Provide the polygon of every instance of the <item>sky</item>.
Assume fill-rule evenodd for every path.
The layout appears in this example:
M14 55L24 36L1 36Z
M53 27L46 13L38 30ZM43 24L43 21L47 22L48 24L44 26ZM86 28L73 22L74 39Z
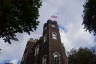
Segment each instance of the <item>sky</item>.
M36 31L31 33L31 35L29 35L25 33L21 34L17 34L17 39L18 37L19 41L12 41L12 44L11 45L7 43L3 43L5 42L1 39L0 40L0 48L2 49L0 55L0 60L10 59L13 60L21 60L24 50L28 40L31 38L40 38L38 37L42 36L43 28L43 24L47 22L48 19L53 19L50 17L54 15L58 17L57 19L54 19L59 23L57 24L63 28L60 28L59 31L61 36L61 40L66 50L66 51L70 51L72 49L77 49L81 47L89 47L89 48L96 45L96 39L94 39L94 36L88 32L86 32L83 25L82 26L83 18L82 19L83 12L83 8L84 0L43 0L43 2L41 8L39 9L40 13L40 16L38 20L40 21L40 23L37 30Z

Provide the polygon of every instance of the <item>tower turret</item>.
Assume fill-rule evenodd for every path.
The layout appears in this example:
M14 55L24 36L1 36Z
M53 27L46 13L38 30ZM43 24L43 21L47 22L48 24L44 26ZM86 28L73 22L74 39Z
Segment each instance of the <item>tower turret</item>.
M65 52L65 50L61 42L60 33L59 34L59 29L58 25L56 21L48 20L47 23L44 24L43 30L44 44L45 44L43 48L46 48L46 45L48 49L44 51L47 51L48 55L45 54L45 55L49 57L47 58L49 63L47 64L67 64L67 58ZM44 54L43 54L43 55L44 55Z

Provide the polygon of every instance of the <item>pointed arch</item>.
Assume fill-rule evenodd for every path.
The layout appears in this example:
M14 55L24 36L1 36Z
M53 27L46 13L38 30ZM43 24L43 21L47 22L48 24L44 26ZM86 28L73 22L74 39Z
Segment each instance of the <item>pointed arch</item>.
M54 52L53 55L53 63L56 64L60 64L60 59L61 61L60 56L61 56L60 53L56 52Z

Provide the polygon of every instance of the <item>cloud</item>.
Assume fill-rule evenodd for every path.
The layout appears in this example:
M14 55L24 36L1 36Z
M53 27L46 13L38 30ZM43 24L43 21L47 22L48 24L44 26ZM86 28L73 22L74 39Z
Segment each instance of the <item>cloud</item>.
M86 32L83 28L84 27L81 27L77 30L74 31L75 27L73 28L71 27L69 31L67 33L62 30L60 31L62 43L64 43L64 45L67 51L70 51L72 48L77 49L81 47L91 47L95 45L96 45L94 41L93 35L91 34L88 33L90 32Z

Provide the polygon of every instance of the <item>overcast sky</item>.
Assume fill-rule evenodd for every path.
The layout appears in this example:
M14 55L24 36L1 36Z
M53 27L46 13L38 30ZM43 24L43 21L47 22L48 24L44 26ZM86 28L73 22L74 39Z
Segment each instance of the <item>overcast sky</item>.
M64 29L64 30L60 28L60 31L62 43L63 43L66 50L66 51L70 51L73 48L78 49L80 47L91 47L95 45L96 45L95 43L96 43L94 40L94 36L85 31L85 28L84 30L82 25L81 25L83 20L82 18L83 12L83 8L84 0L43 0L42 7L40 9L40 16L38 20L40 21L40 23L37 30L34 32L30 34L32 35L28 35L25 33L21 34L17 34L17 38L19 38L19 41L11 41L13 42L12 45L7 44L9 43L4 43L2 39L0 39L0 48L2 48L3 49L0 54L0 60L9 59L20 60L23 54L25 46L26 46L27 41L31 38L40 38L38 37L42 36L43 26L43 24L47 22L48 19L51 19L50 16L55 15L59 17L56 19L59 25L65 28Z

